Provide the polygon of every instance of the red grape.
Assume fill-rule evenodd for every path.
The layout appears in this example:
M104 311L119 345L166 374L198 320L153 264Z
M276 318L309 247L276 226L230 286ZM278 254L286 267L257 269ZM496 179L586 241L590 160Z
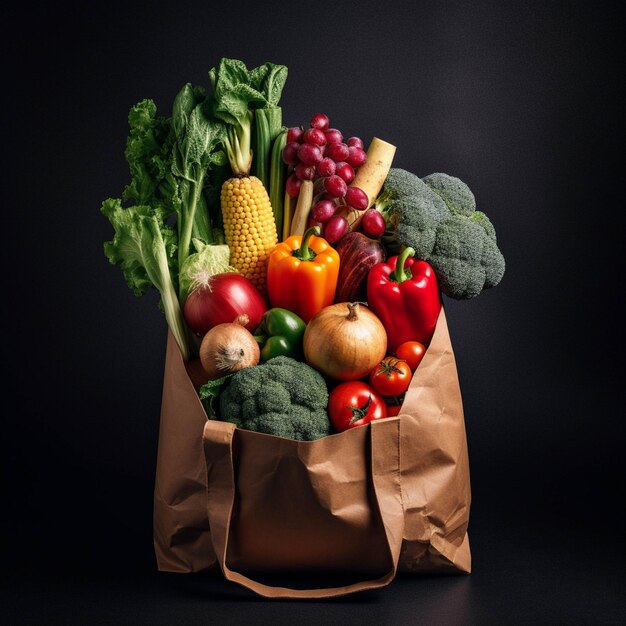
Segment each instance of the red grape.
M323 234L326 241L332 245L344 236L348 230L348 221L343 215L333 215L325 225Z
M283 149L282 158L284 162L288 165L295 165L299 162L298 155L298 151L300 144L296 142L288 142Z
M363 215L361 221L361 229L365 235L373 238L377 238L383 235L386 229L386 226L384 218L378 210L374 208L368 208Z
M310 128L304 131L303 138L304 142L320 146L325 145L327 141L326 137L323 131L317 128Z
M305 163L301 162L296 165L295 170L295 175L301 180L313 180L315 176L316 172L316 168L312 165L308 165Z
M319 129L323 131L327 129L329 125L329 118L325 114L321 113L316 113L311 117L310 124L311 128Z
M347 191L347 185L345 181L340 177L336 175L332 175L324 179L324 187L325 191L331 195L336 198L344 197Z
M320 147L316 145L310 144L301 144L298 149L298 156L299 160L308 165L315 165L322 160L322 153Z
M360 210L366 210L369 204L369 200L367 194L363 190L358 187L348 187L345 198L346 204L351 207ZM297 167L296 170L297 173Z
M343 134L337 129L332 128L325 131L325 135L328 143L341 143L343 140Z
M347 145L343 143L330 143L327 148L326 152L326 156L332 158L335 162L343 161L347 161L348 157L350 154L349 149Z
M361 148L354 146L350 146L352 147L348 147L349 155L345 159L352 167L358 168L366 162L367 156L365 151Z
M312 219L317 222L324 223L328 221L334 214L336 210L336 204L331 200L319 200L313 207L311 213Z
M301 142L304 131L302 125L297 127L289 127L287 135L287 143L294 142Z
M318 202L320 200L329 200L333 202L334 203L336 199L335 197L330 194L326 192L320 194L317 198ZM322 179L322 183L324 180L326 179Z
M345 162L341 161L336 164L336 169L335 174L339 175L348 185L353 181L355 177L355 173L353 167L349 164Z
M317 174L322 177L330 176L335 174L336 169L336 165L334 161L327 157L321 160L317 165Z
M364 145L363 146L363 141L358 137L354 136L347 139L346 144L350 147L354 146L363 149Z
M294 198L298 196L302 181L297 177L295 173L292 173L286 180L285 184L285 188L290 197Z

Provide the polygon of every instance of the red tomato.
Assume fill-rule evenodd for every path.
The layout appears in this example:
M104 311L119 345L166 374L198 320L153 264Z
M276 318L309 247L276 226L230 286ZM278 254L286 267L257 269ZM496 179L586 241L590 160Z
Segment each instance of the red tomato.
M426 347L421 343L417 341L408 341L403 343L396 349L395 354L398 358L406 361L413 372L417 369L426 351Z
M400 413L401 405L387 405L387 416L389 417L396 416Z
M398 415L402 406L404 398L404 395L399 396L388 397L384 398L386 404L387 410L387 416L389 417Z
M385 401L375 390L365 383L360 381L349 381L340 384L331 391L328 404L328 411L331 423L338 432L366 424L373 420L387 417Z
M387 396L395 396L404 393L408 388L412 377L412 373L408 363L393 356L387 356L370 373L370 383L375 390L382 395Z

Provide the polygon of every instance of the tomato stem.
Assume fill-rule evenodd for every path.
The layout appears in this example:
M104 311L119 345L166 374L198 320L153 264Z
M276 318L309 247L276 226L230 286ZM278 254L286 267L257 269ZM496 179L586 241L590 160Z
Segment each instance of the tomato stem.
M380 362L377 370L376 375L384 374L388 378L394 373L403 374L402 370L395 365L402 360L400 359L394 359L390 358Z
M372 396L373 395L369 394L368 399L361 407L348 405L347 408L352 411L353 415L349 423L351 425L357 421L364 418L367 414L373 400Z

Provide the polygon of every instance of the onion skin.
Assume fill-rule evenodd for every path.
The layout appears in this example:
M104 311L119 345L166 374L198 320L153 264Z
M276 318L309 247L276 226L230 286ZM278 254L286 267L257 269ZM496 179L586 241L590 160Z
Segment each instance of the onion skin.
M198 282L190 292L185 301L183 313L186 322L190 329L199 337L203 337L210 329L219 324L233 322L239 315L244 314L248 316L249 320L245 327L252 332L259 325L262 317L267 310L267 306L263 297L256 287L249 280L239 273L231 272L222 272Z
M205 335L200 346L200 360L209 380L219 378L251 366L257 365L260 360L260 349L255 337L242 325L248 320L244 319L242 323L235 322L218 324L209 330Z
M382 324L375 314L366 307L357 303L342 302L325 307L312 318L307 326L303 340L304 355L307 363L324 374L336 380L356 380L364 377L385 357L387 346L386 333Z

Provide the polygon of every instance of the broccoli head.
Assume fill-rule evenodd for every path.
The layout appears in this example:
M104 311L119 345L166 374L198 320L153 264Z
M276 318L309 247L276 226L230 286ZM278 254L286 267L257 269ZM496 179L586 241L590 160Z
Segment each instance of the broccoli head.
M444 201L450 213L449 218L439 224L436 230L435 242L432 251L425 259L433 266L442 290L446 295L456 299L467 299L477 296L483 289L495 286L500 282L505 270L505 261L497 245L495 228L485 213L476 210L476 203L474 195L466 184L459 179L443 173L435 173L422 178L426 185Z
M245 368L235 373L219 397L220 419L233 423L240 428L298 440L314 440L329 435L330 425L327 413L328 391L323 377L314 369L308 365L286 356L278 356L263 364Z
M381 193L376 200L375 205L385 219L387 229L382 242L395 254L405 245L414 248L416 258L425 259L431 252L435 243L435 231L439 223L448 218L450 213L443 199L438 195L416 175L399 168L391 168L386 179Z
M466 184L458 178L442 173L434 173L422 179L425 184L444 201L447 207L451 213L469 216L476 208L476 203L474 195Z
M476 296L485 288L496 286L502 277L505 267L504 259L497 246L494 235L492 238L493 227L484 213L476 212L470 216L453 215L437 228L435 247L427 260L435 270L442 292L455 299L468 299Z
M433 266L443 293L455 299L466 299L476 296L484 289L497 285L504 274L505 262L496 242L495 228L484 213L476 210L476 201L474 195L467 185L458 178L442 173L434 173L421 179L414 174L400 168L391 168L375 206L385 218L387 229L381 241L396 255L404 246L415 249L415 257L426 261Z

